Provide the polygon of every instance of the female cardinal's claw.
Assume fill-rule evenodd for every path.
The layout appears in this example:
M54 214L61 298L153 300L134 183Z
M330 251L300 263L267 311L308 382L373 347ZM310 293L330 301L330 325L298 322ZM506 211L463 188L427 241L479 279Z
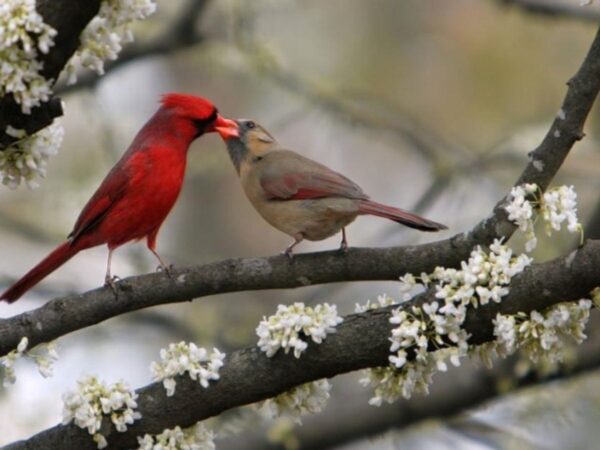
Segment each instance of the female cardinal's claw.
M281 252L281 255L287 256L290 260L292 260L294 255L293 254L292 250L288 248L288 249L285 250Z
M173 264L169 264L171 265L158 265L156 271L159 272L165 272L166 274L169 278L173 278L173 272L174 268Z

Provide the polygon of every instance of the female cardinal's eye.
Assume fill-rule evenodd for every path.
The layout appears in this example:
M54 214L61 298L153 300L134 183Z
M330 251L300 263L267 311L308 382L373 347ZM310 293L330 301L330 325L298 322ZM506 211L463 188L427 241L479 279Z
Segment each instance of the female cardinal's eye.
M256 127L256 124L252 121L248 121L246 124L246 125L248 129L252 129Z

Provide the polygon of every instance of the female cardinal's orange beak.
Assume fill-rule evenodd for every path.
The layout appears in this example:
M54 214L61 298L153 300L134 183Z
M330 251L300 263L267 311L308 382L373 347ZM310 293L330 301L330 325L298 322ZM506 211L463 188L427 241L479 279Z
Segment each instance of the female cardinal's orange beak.
M219 133L223 140L235 137L239 137L239 129L237 124L234 120L227 119L220 115L218 115L216 120L214 124L214 129Z

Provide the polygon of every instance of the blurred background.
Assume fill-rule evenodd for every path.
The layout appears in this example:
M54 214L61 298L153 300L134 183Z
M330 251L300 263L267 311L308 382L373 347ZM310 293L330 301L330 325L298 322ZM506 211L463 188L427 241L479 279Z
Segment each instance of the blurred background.
M126 49L121 60L101 80L84 73L78 86L59 88L65 101L65 141L59 154L50 160L47 177L37 191L0 189L0 290L22 275L67 236L81 208L157 106L161 92L181 91L210 97L225 116L255 119L287 146L352 178L374 199L414 211L449 225L450 231L433 235L419 233L377 218L360 218L347 229L351 246L383 246L416 244L466 231L486 216L515 180L560 107L567 80L576 72L593 38L600 11L596 5L582 9L578 1L386 0L197 0L172 2L157 0L158 12L136 29L136 42ZM216 422L219 449L247 449L540 448L595 448L600 434L600 337L591 318L590 339L557 374L550 375L522 371L516 360L504 361L491 370L465 365L435 379L431 395L376 408L367 404L371 391L358 385L358 373L335 377L330 404L321 415L305 418L302 428L283 421L268 424L246 409L230 412ZM61 417L61 396L82 374L96 374L108 383L124 377L135 388L151 382L149 364L168 343L185 339L227 352L256 343L255 328L262 316L272 314L280 302L335 303L343 315L380 293L399 296L395 282L339 283L293 290L228 294L132 313L60 339L54 378L43 380L30 360L17 363L17 383L0 391L0 446L58 423ZM185 185L178 203L163 226L157 245L162 257L178 266L194 265L231 257L273 255L282 250L291 239L267 225L247 202L221 140L214 134L195 142L190 149ZM595 108L586 127L587 138L576 145L554 184L573 184L579 195L579 211L588 237L600 237L600 158L595 139L600 122ZM107 250L99 247L79 254L14 305L0 304L0 318L37 307L52 298L97 287L103 282ZM155 260L142 243L119 248L113 259L113 272L123 277L155 270ZM565 233L542 239L534 257L540 262L565 253L577 243ZM299 252L336 248L338 236L320 243L302 243ZM512 242L520 251L522 242L517 234Z

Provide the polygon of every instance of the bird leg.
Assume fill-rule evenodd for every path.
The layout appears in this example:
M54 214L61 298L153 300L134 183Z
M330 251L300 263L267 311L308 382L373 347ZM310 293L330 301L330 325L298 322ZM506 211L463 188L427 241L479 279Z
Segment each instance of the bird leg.
M117 289L116 282L121 279L117 276L111 276L111 264L112 256L114 249L109 249L107 264L107 268L105 278L105 286L110 287L116 297L117 295Z
M346 236L345 227L343 227L342 230L342 240L340 245L340 249L342 252L346 252L348 248L348 244Z
M157 269L157 271L164 271L167 275L171 279L173 274L172 275L173 266L171 265L167 265L163 260L156 250L154 248L148 247L158 260L159 261L159 265Z
M298 244L304 239L304 237L302 233L298 233L292 237L294 237L294 242L293 242L281 253L291 259L293 258L293 248Z

